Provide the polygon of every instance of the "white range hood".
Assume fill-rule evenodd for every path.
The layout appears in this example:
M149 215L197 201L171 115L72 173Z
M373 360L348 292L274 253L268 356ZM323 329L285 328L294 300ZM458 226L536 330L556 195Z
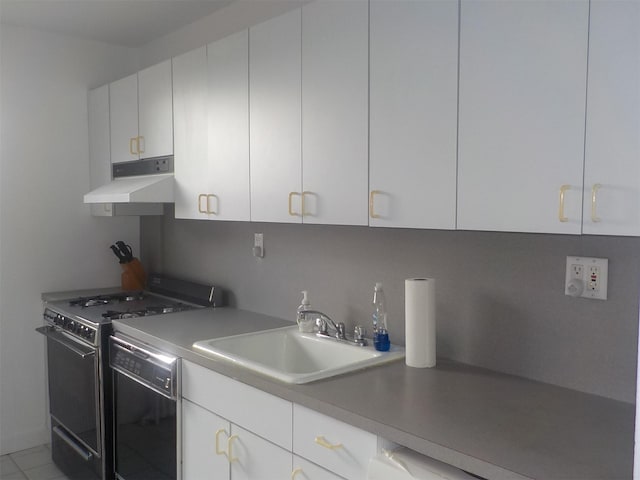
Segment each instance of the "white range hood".
M174 203L174 176L172 172L165 174L160 174L133 176L116 178L109 183L98 188L84 195L84 203Z

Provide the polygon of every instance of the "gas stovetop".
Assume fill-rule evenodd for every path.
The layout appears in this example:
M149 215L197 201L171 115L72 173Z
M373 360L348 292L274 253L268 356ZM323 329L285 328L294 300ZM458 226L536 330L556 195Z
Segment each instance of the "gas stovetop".
M118 292L91 296L74 296L70 294L70 299L47 302L44 314L45 321L53 327L82 340L93 344L99 342L100 331L114 320L168 314L200 308L218 306L222 306L222 292L218 287L206 286L156 275L151 275L149 283L149 291Z
M172 313L189 310L196 308L202 308L202 306L155 294L141 291L142 292L124 292L106 295L73 298L69 300L49 303L48 307L57 312L67 316L74 317L96 324L100 324L114 320Z

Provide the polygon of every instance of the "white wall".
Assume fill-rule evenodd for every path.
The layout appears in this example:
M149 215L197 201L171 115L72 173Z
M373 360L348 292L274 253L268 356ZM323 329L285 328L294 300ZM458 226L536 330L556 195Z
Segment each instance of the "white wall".
M89 189L87 113L87 90L137 70L137 51L4 25L0 32L0 324L0 453L4 454L48 441L45 378L44 338L33 330L42 323L41 292L116 285L120 282L120 267L108 246L121 238L138 250L139 242L139 218L91 218L88 207L82 203L82 197Z

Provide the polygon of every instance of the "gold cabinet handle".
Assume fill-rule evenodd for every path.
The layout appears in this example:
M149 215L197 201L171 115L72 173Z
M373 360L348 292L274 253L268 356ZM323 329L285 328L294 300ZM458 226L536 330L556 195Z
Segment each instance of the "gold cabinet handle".
M302 216L302 214L295 212L292 207L292 198L295 196L301 197L301 194L298 192L290 192L288 196L288 212L290 216Z
M226 453L228 460L229 463L233 463L239 459L237 457L233 457L232 449L233 445L233 440L234 440L239 437L237 436L239 435L232 435L228 438L227 443L227 451Z
M297 468L293 470L291 474L291 480L294 480L295 478L298 474L303 472L302 468Z
M217 455L227 455L226 451L220 449L219 444L219 440L220 434L224 433L224 434L228 436L228 434L224 428L220 428L222 429L218 429L215 433L215 451Z
M559 206L558 217L560 222L568 222L568 218L564 215L565 195L565 192L571 188L570 185L563 185L560 187L559 196Z
M324 436L319 436L315 437L315 443L325 448L332 450L338 449L343 447L342 443L334 444L329 443L325 438Z
M207 214L208 213L207 210L203 209L202 206L202 199L205 198L206 200L207 195L205 194L199 194L198 197L198 212L203 214Z
M374 199L375 195L381 194L384 192L377 190L373 190L370 192L369 199L369 214L371 218L381 218L381 216L380 215L375 213L374 204Z
M210 207L210 199L215 197L217 205L219 202L218 196L214 194L207 194L206 197L206 213L209 214L218 215L218 214L217 210L212 210Z
M593 184L591 192L591 218L592 222L599 222L602 220L597 215L597 191L603 186L600 184Z
M144 153L145 151L145 137L143 136L138 136L137 139L136 144L137 142L137 153L140 154ZM142 144L142 148L140 147Z
M314 193L310 191L303 191L301 195L301 207L302 211L301 215L302 217L309 216L309 213L306 211L305 206L305 199L306 195L311 195Z
M137 143L138 137L131 137L130 140L129 146L130 154L136 156L134 155L138 155L139 152L137 150L138 146L136 146L136 150L134 152L134 143L138 144Z

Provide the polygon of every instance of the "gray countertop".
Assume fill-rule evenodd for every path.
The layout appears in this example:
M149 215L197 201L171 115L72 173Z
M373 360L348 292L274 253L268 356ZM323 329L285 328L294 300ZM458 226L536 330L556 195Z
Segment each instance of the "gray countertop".
M192 345L195 341L290 325L286 320L228 308L189 311L175 314L114 321L115 330L282 398L308 407L485 478L496 479L632 479L635 405L440 359L436 368L424 369L409 368L401 361L304 385L289 385L255 374L226 362L209 358L193 350Z

